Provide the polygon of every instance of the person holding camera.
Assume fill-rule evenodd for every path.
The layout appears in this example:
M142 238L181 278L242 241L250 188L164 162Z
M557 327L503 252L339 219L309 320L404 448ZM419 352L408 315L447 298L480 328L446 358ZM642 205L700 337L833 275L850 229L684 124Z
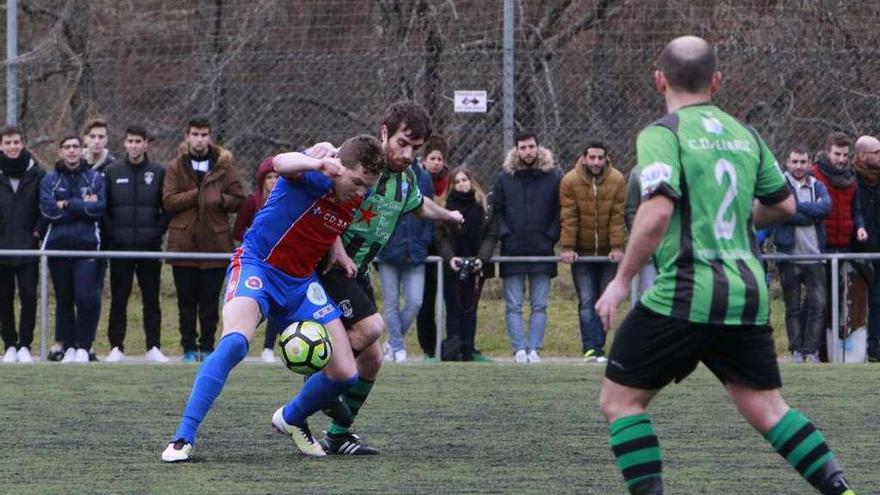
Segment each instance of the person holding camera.
M440 224L436 227L435 237L438 250L447 266L445 273L444 291L447 313L447 346L442 359L468 361L473 361L475 353L474 346L478 304L484 279L494 277L494 267L489 261L494 250L497 238L494 219L485 194L473 174L463 165L450 173L452 187L445 196L444 202L446 209L459 211L465 220L462 225Z

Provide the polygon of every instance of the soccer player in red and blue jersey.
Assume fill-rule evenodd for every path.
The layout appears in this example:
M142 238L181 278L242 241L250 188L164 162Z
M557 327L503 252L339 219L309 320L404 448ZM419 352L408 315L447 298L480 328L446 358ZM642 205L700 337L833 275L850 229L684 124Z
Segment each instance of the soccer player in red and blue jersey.
M384 164L380 141L373 137L360 135L344 142L334 156L311 158L309 152L280 154L273 159L274 168L282 177L257 215L240 248L234 252L227 274L227 284L223 314L223 335L213 353L207 358L196 376L191 394L174 438L162 454L164 462L186 461L191 458L197 430L214 401L219 395L232 368L244 359L258 324L268 317L278 320L282 328L297 320L314 320L325 326L334 344L334 353L324 370L310 378L292 401L275 412L271 421L275 428L289 435L300 450L307 455L324 456L324 451L311 435L306 420L314 412L332 403L358 380L357 369L345 329L339 318L341 313L317 279L315 269L320 259L350 223L367 190L375 183Z

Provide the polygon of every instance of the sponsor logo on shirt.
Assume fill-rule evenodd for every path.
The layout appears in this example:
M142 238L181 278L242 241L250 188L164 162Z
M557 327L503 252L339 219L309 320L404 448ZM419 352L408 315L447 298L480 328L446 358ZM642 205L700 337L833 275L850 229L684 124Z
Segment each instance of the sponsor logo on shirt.
M719 135L723 134L725 130L723 125L720 120L713 116L709 115L704 115L702 119L704 129L708 132L712 134Z
M327 305L313 313L313 319L318 320L323 317L329 314L333 311L333 306L331 305Z
M672 167L666 163L660 162L654 162L643 167L639 175L641 188L641 193L643 197L652 194L659 186L670 182L672 175Z
M730 151L731 152L751 152L751 143L746 140L713 140L706 138L699 138L697 139L686 140L687 146L694 150Z

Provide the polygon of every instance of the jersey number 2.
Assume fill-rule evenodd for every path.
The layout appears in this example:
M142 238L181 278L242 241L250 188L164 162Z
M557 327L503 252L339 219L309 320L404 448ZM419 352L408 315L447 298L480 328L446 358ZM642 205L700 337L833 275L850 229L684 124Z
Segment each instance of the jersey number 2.
M725 219L727 213L737 194L737 179L736 170L730 162L724 159L719 159L715 165L715 179L719 186L723 186L723 179L726 174L729 178L729 185L722 201L715 219L714 230L716 238L720 239L729 240L733 239L736 222L736 213L732 214L729 220Z

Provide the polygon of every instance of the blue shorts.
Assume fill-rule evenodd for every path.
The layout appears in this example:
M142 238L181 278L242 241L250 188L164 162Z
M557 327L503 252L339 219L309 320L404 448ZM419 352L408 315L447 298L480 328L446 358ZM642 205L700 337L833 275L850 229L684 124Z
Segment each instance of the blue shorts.
M283 329L295 321L314 320L323 325L341 316L341 312L327 294L314 273L305 278L293 277L262 261L244 255L240 248L235 251L227 272L224 303L235 297L247 297L253 299L258 303L263 319L270 318L278 322Z

